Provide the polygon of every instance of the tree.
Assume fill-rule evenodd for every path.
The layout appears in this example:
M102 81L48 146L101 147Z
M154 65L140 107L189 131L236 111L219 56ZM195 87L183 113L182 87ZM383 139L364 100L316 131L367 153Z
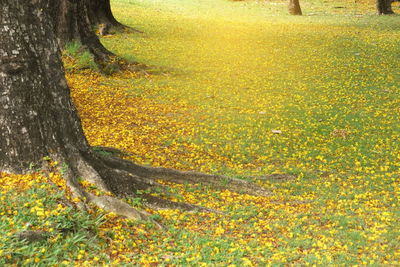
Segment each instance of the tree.
M63 49L66 44L74 42L79 43L83 49L87 50L93 55L94 59L101 71L108 73L120 68L119 62L123 62L118 57L103 46L94 30L98 27L100 35L104 35L109 34L111 28L122 29L129 29L134 32L142 33L141 31L127 27L116 20L111 11L110 0L59 0L57 1L51 1L49 5L51 19L54 26L54 30L59 46ZM135 61L130 63L137 64Z
M394 14L391 4L392 4L393 0L377 0L376 2L377 12L379 15L390 14Z
M104 16L96 15L94 14L100 14L103 9L101 5L100 5L95 8L95 4L96 0L84 0L80 1L61 0L57 1L50 1L49 7L50 11L51 21L53 22L54 30L59 46L63 48L67 44L73 42L77 42L90 51L97 63L109 62L111 57L115 55L102 45L99 39L93 30L93 25L97 23ZM113 18L110 8L108 12L102 12L108 14L108 16ZM98 0L102 2L108 2L108 8L109 6L109 0ZM114 19L114 23L118 22Z
M53 0L0 0L1 5L0 18L0 166L1 172L23 173L29 171L32 166L42 166L47 164L44 158L49 157L56 161L64 163L63 176L74 195L105 209L130 218L149 218L144 212L135 209L115 197L107 196L96 196L86 191L77 181L78 176L96 185L102 190L118 196L127 195L135 195L136 191L159 186L155 180L162 179L179 183L205 183L217 188L229 188L230 190L252 194L269 195L268 191L250 182L221 176L142 166L116 157L108 157L94 152L84 135L78 113L70 97L70 91L66 81L59 48L49 14ZM165 206L189 210L194 209L208 209L185 203L172 202L149 195L142 195L153 206Z
M87 0L88 10L88 16L90 21L92 25L98 25L103 24L108 25L112 27L122 28L126 28L126 26L117 21L114 16L111 10L110 0Z
M288 10L289 14L294 15L302 15L302 13L300 5L299 0L289 0Z

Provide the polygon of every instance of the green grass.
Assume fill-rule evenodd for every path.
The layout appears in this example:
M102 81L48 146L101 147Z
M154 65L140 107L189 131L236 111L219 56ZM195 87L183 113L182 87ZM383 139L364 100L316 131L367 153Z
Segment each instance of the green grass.
M152 79L150 95L160 101L179 101L199 108L197 137L189 141L198 144L219 143L221 155L234 159L235 163L256 162L265 166L276 160L280 164L271 168L284 168L288 171L295 166L305 165L304 170L331 168L352 171L356 159L364 161L363 166L375 169L387 164L392 171L397 167L391 165L396 159L398 128L398 113L392 112L396 105L399 79L398 58L399 48L397 44L396 17L378 17L367 14L361 17L353 17L350 9L344 14L317 14L312 16L296 17L287 16L281 4L249 2L207 1L116 1L113 7L120 20L146 32L143 36L134 34L102 40L108 47L121 56L131 51L140 62L176 70L168 75ZM345 129L349 134L343 138L331 135L337 129ZM275 137L270 134L271 129L283 129L283 134ZM382 141L391 149L383 151L375 151ZM310 7L323 8L319 1L313 1ZM142 89L143 79L131 84ZM378 132L384 133L388 139L384 141ZM353 156L343 157L350 149ZM287 166L282 162L295 162ZM123 12L134 12L128 16ZM315 160L319 156L324 160ZM370 12L375 12L372 5Z
M152 91L142 94L161 102L178 102L195 107L190 115L196 123L194 134L176 142L193 143L207 151L211 150L220 156L220 161L210 160L199 166L193 167L193 161L182 163L184 167L235 175L260 175L273 172L295 173L301 177L298 181L273 185L277 192L287 192L291 198L309 195L317 200L308 213L314 218L307 221L299 230L292 223L298 219L282 219L279 224L287 223L289 231L299 231L299 236L287 239L287 246L279 247L295 260L301 259L310 264L373 264L374 260L357 258L357 250L364 247L373 249L374 240L390 241L384 237L384 231L397 232L395 224L398 195L392 193L398 189L399 153L399 87L400 81L398 16L375 16L373 3L359 5L345 1L333 4L314 1L303 3L304 17L287 16L285 3L208 1L116 1L113 8L120 20L145 32L144 36L136 35L124 35L125 43L108 38L104 43L119 54L134 53L140 62L172 69L170 75L151 78ZM302 255L294 252L305 243L312 248L318 248L317 239L323 239L328 249L344 246L346 252ZM384 223L383 231L371 226L368 216L382 222L384 210L394 217L390 223ZM377 256L380 260L395 252L392 242L384 253ZM370 207L375 201L385 203L381 210ZM326 222L332 228L320 232L322 221ZM272 129L282 129L281 135L271 134ZM333 9L335 5L349 7L344 9ZM280 218L288 216L284 210ZM276 262L281 262L275 251ZM250 211L246 210L244 217L248 216ZM233 163L228 165L223 158Z
M148 148L138 155L139 161L156 165L163 161L173 167L232 175L238 177L261 176L276 172L296 174L297 179L286 181L258 181L275 193L272 197L262 198L232 194L198 186L174 186L166 192L152 193L224 211L225 215L180 212L172 210L153 211L153 218L164 223L167 229L158 232L153 225L140 222L115 221L67 208L44 223L33 208L39 199L45 212L55 210L63 194L54 194L56 188L38 185L23 194L5 190L0 197L0 215L7 218L0 221L0 231L8 234L0 236L0 265L23 264L29 259L45 266L66 261L88 265L100 262L120 266L124 264L172 264L183 266L246 264L283 266L288 264L328 266L333 265L355 265L378 266L399 264L400 229L399 224L400 111L399 88L400 81L398 16L374 16L374 3L346 1L335 2L307 1L301 3L305 16L287 16L286 2L202 0L114 0L112 4L114 13L121 22L145 32L142 34L126 32L102 39L103 43L118 55L150 65L149 75L124 76L124 74L111 76L89 86L102 101L113 104L113 93L103 98L104 87L126 92L126 98L141 99L162 105L184 107L181 118L159 111L160 121L152 120L154 130L164 120L176 120L183 123L169 136L160 136L162 131L152 130L152 137L160 142L158 150ZM15 239L15 233L26 227L27 221L39 230L53 228L48 241L27 244ZM104 146L122 145L133 142L116 138L102 144L99 130L88 125L86 131ZM140 196L126 200L136 207L143 207ZM105 110L89 104L91 113L110 114ZM76 55L80 48L71 44L66 53ZM116 125L107 136L118 136ZM176 153L167 153L172 146L177 146ZM123 136L128 138L129 130L124 129ZM76 230L63 234L63 228ZM271 130L281 130L282 134L274 134ZM79 258L80 249L86 252ZM114 104L112 112L120 108ZM86 110L76 97L81 109Z
M83 48L82 47L79 43L75 42L72 42L65 45L64 54L64 55L69 57L69 63L65 64L66 68L67 71L71 71L75 69L82 70L80 69L85 69L89 68L94 70L98 70L98 67L94 60L94 58L92 54L88 51Z
M79 259L83 261L92 260L96 257L103 262L107 262L108 256L100 253L104 246L104 240L98 237L97 228L104 220L101 215L97 217L83 211L80 211L72 207L65 207L64 191L60 191L57 186L48 184L43 179L41 182L37 182L27 190L22 192L17 188L4 191L4 187L0 194L0 212L2 219L0 222L0 261L0 266L41 266L62 265L66 266L70 265L70 259ZM29 230L45 231L45 239L34 242L30 242L17 238L18 233Z

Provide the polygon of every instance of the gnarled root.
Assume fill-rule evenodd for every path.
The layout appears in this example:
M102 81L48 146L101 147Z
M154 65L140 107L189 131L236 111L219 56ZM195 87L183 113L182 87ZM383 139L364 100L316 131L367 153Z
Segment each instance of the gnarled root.
M196 172L181 171L177 170L159 167L150 167L138 165L123 159L111 157L103 157L103 162L111 168L115 168L124 170L130 173L134 173L135 175L144 179L156 181L157 180L162 180L182 184L188 183L193 184L200 184L209 185L216 189L228 189L231 191L252 195L263 196L270 196L271 192L251 182L225 176L205 174Z
M114 157L100 155L90 151L85 153L79 152L61 159L62 160L69 163L67 170L63 170L63 174L68 186L74 196L86 200L78 206L84 210L88 203L92 203L102 209L130 219L135 219L153 221L158 227L163 228L160 224L150 219L150 215L146 211L141 211L116 197L135 196L138 190L144 190L157 187L160 188L166 187L158 183L157 180L162 180L181 184L186 183L209 185L217 189L228 189L235 192L261 196L270 196L271 192L251 182L224 176L211 175L193 172L180 171L171 169L148 167L135 164L129 161ZM145 201L144 205L154 209L180 209L186 211L196 211L219 213L223 213L220 211L188 203L175 202L145 193L140 195ZM95 185L101 190L107 193L112 193L101 196L97 196L89 192L77 181L77 176Z

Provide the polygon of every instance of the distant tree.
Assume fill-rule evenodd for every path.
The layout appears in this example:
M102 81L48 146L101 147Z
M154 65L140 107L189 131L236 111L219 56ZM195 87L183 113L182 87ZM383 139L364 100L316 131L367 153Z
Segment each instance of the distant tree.
M289 0L288 8L289 14L294 15L302 15L302 13L300 5L299 0Z
M91 202L106 210L131 218L148 218L147 213L137 210L115 197L107 196L96 196L85 190L76 179L80 178L95 184L101 190L113 193L118 196L133 195L139 190L160 186L156 181L161 179L179 183L198 183L209 184L217 188L228 188L234 191L252 194L269 194L266 190L252 183L237 179L220 176L141 166L129 161L95 152L85 137L77 111L71 99L60 55L53 24L50 15L55 16L51 13L56 3L69 4L63 1L45 0L28 1L24 0L1 0L0 17L0 172L23 173L29 172L33 168L46 167L48 157L63 164L63 176L74 195L83 199L83 203ZM149 194L140 194L153 206L177 208L188 210L196 209L205 210L209 209L188 204L170 201L155 197ZM77 12L79 19L85 11L79 10L79 0L75 9L65 9ZM85 23L74 19L70 25ZM81 34L79 28L75 33Z
M392 2L395 2L392 0L378 0L376 1L377 13L380 15L390 14L394 14L393 10L392 9Z

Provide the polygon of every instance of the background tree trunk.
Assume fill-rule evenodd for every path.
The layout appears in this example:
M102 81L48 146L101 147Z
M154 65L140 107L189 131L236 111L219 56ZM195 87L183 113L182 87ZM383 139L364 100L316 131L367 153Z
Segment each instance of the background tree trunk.
M391 5L393 1L391 0L377 0L376 2L377 12L379 15L390 14L394 14L393 10Z
M289 0L289 3L288 8L289 14L294 15L302 15L302 13L300 5L299 0Z
M88 0L88 11L89 19L92 25L106 24L107 25L114 27L122 28L125 27L125 26L117 21L114 16L111 10L110 0Z
M59 45L62 49L67 44L71 42L79 42L82 46L90 51L94 56L97 63L110 61L110 57L115 56L102 45L98 37L92 28L89 16L90 1L88 0L73 1L67 0L59 0L57 1L50 1L51 19L54 26L54 31Z

